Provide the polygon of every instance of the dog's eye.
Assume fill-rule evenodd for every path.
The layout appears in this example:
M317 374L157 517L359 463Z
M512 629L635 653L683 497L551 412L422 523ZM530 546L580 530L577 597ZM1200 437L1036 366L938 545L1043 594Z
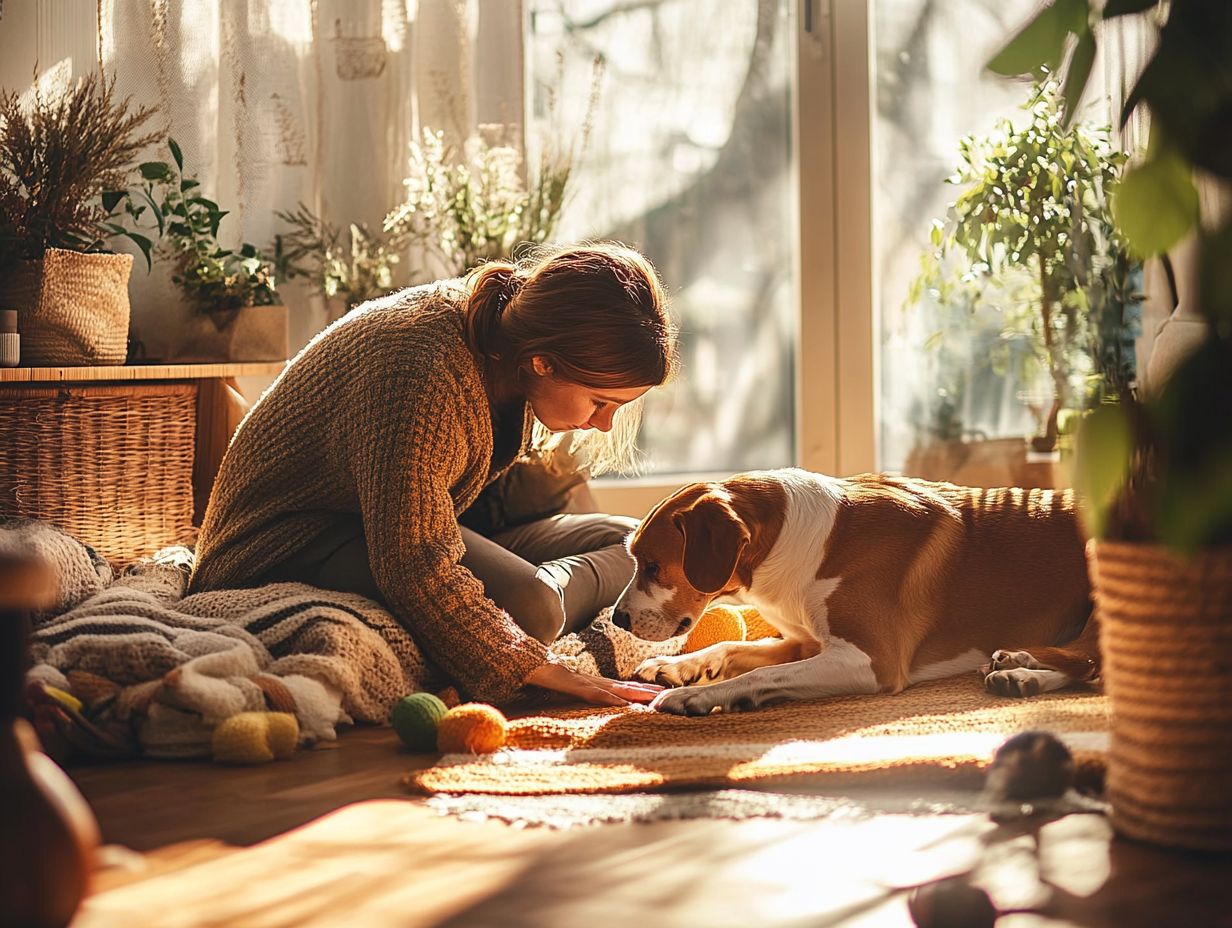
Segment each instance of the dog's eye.
M659 564L655 562L647 562L643 568L643 573L646 578L652 580L657 578L659 571Z

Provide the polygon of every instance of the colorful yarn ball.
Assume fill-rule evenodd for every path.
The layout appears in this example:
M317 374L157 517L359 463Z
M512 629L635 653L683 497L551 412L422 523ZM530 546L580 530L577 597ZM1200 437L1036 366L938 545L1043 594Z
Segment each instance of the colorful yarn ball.
M407 748L418 753L430 753L436 750L438 724L448 710L444 702L432 693L419 692L404 697L395 705L391 713L391 723L399 738Z
M682 653L692 653L722 641L741 641L745 639L745 627L744 620L739 609L729 605L716 605L710 607L700 618L688 635Z
M287 713L253 711L240 713L224 720L215 727L212 736L212 750L214 758L218 762L236 764L256 764L270 761L276 758L285 759L293 755L299 740L299 727L295 716Z
M746 631L745 640L751 641L766 638L773 638L782 637L781 632L763 618L756 608L749 606L739 607L745 623Z
M443 753L466 753L483 754L495 752L504 744L508 722L504 715L493 706L479 703L467 703L448 710L440 720L437 732L437 749Z

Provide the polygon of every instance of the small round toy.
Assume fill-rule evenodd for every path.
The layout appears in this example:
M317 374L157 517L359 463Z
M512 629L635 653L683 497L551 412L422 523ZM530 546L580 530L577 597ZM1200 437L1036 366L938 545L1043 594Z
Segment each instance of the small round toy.
M215 727L212 734L212 750L215 761L233 764L254 764L289 758L294 752L299 740L299 729L296 717L290 713L249 711L229 717Z
M758 610L750 606L744 606L741 610L746 629L745 640L757 640L765 638L775 638L782 637L781 632L762 617Z
M467 703L448 710L440 720L437 732L437 749L443 753L493 753L505 743L507 720L499 710L492 706L479 703Z
M997 920L998 912L987 893L979 887L971 884L965 876L946 879L918 887L908 898L908 908L912 919L919 928L992 928Z
M395 705L391 713L391 724L404 745L411 750L418 753L430 753L436 751L437 732L438 724L447 711L445 703L435 695L425 692L419 692L404 697Z
M745 625L739 609L729 605L716 605L710 607L699 619L697 623L689 633L683 649L683 653L692 653L722 641L742 641L745 637Z
M1028 731L1012 736L998 748L988 769L985 787L988 794L994 801L1025 803L1059 798L1070 788L1074 779L1074 760L1069 748L1054 735L1044 731Z

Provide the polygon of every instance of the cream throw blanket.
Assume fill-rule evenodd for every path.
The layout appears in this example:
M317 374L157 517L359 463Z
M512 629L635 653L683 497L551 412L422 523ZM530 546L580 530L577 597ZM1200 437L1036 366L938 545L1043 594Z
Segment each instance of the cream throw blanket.
M35 619L32 643L31 692L41 731L53 726L67 749L95 757L151 756L156 757L209 756L213 727L239 712L275 710L295 714L304 743L334 738L340 722L386 723L391 706L402 696L418 690L439 691L450 684L425 659L409 633L381 605L359 596L289 582L184 596L193 554L177 546L134 564L117 578L91 550L43 522L0 526L0 547L33 548L56 567L61 579L60 607ZM586 672L626 677L645 656L679 651L681 639L654 644L637 640L604 618L582 632L559 640L551 650L557 661Z

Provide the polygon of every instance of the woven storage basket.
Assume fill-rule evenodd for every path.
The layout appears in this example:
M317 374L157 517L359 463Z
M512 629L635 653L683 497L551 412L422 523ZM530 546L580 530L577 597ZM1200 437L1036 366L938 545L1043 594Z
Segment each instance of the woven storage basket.
M88 254L48 248L42 261L22 261L0 279L0 303L19 309L22 365L115 365L125 363L130 312L127 286L133 258L126 254Z
M192 383L160 382L107 386L0 387L0 515L37 518L59 526L118 565L192 537L193 492L192 485L196 419L196 385Z
M1176 847L1210 850L1232 850L1232 548L1204 551L1189 560L1163 547L1115 542L1092 542L1088 551L1101 631L1103 675L1113 714L1107 783L1114 827L1127 836Z

